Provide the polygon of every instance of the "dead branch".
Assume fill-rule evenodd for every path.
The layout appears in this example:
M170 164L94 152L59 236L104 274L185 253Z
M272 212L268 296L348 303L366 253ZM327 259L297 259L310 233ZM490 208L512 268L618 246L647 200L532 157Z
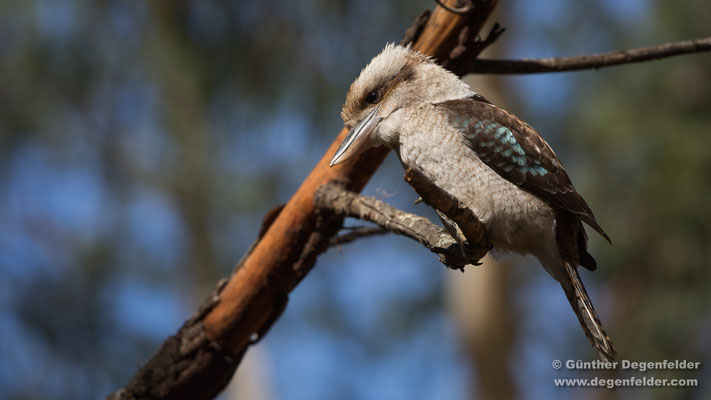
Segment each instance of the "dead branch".
M633 49L570 57L510 60L476 59L469 60L465 68L468 73L491 74L524 74L571 71L587 69L596 69L624 64L641 62L666 58L686 54L707 51L711 50L711 37Z
M439 256L441 262L452 269L462 269L465 265L476 263L479 259L469 260L463 250L452 236L439 226L435 225L426 218L400 210L372 197L361 196L357 193L347 190L341 185L335 182L331 182L321 187L316 193L315 202L317 206L331 210L336 214L346 217L353 217L372 222L384 229L393 233L409 237L421 243L428 249Z

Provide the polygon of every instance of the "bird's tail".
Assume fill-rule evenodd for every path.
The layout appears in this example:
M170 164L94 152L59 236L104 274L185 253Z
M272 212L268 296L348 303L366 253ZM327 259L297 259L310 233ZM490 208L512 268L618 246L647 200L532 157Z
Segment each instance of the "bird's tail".
M611 362L615 360L616 356L616 351L599 318L585 289L575 266L565 261L565 266L571 285L562 284L563 288L578 319L586 335L592 344L598 351L603 360Z

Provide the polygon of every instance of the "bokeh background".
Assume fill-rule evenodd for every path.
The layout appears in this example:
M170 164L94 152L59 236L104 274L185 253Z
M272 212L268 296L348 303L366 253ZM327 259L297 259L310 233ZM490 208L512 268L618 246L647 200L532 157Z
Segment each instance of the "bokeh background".
M398 41L412 20L432 2L367 0L221 1L1 0L0 13L0 397L11 399L98 399L121 386L170 333L174 332L253 241L265 211L289 198L340 130L339 110L350 81L387 41ZM445 270L427 250L405 238L388 236L331 249L292 295L288 309L263 342L252 349L224 399L461 399L489 396L535 398L710 398L711 324L711 214L709 210L711 174L711 56L702 54L596 71L512 77L474 77L475 89L529 121L556 149L577 186L613 239L613 247L591 234L591 248L601 268L582 275L622 358L640 361L685 359L703 362L705 368L694 372L656 371L653 376L700 379L698 388L590 390L555 388L552 378L601 376L597 373L551 369L552 359L595 359L560 288L532 258L493 263L462 273ZM627 1L502 0L495 18L509 29L488 54L493 57L541 57L582 54L709 36L711 9L706 1ZM415 194L402 180L402 168L391 155L364 191L407 210L434 217L423 205L412 206ZM651 375L620 372L603 376Z

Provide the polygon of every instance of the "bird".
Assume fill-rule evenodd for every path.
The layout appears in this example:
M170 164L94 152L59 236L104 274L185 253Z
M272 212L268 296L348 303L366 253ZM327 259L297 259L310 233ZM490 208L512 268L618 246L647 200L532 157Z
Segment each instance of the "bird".
M587 337L603 361L613 362L616 357L616 351L597 314L578 273L578 265L592 271L596 269L596 261L587 251L587 238L583 221L611 243L610 238L597 222L592 210L576 190L557 155L544 139L529 125L511 113L493 104L454 74L436 63L433 59L406 46L387 44L383 50L369 62L349 88L340 114L348 131L330 162L331 168L371 147L385 146L395 152L404 168L415 167L438 187L463 202L486 227L494 252L528 254L535 256L544 268L561 286Z

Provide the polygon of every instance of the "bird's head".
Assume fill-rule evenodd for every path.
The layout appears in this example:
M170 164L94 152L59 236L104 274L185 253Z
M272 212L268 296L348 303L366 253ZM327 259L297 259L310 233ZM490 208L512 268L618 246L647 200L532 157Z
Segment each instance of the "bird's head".
M441 67L428 57L407 47L392 44L388 44L361 72L359 76L351 85L342 109L341 115L345 125L349 130L348 134L337 150L330 164L332 166L353 156L373 145L390 143L397 141L398 129L379 129L389 117L401 109L423 103L434 103L468 96L472 94L468 86L452 73Z

